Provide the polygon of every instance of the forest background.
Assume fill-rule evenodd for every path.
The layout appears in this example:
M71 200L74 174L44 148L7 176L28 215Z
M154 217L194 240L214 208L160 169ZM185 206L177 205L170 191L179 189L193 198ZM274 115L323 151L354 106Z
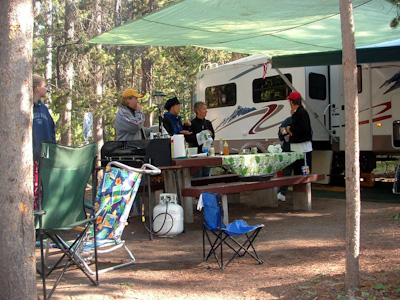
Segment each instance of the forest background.
M98 142L100 148L106 140L115 140L114 122L122 91L126 88L134 88L146 96L141 100L146 117L145 127L158 123L159 112L153 95L156 91L165 93L164 101L173 96L178 97L182 104L181 114L185 120L193 118L192 105L195 97L196 77L200 67L208 62L222 64L240 58L242 54L188 46L184 47L122 46L89 44L88 40L115 27L136 19L177 1L169 0L36 0L34 9L33 72L46 78L49 91L46 101L56 123L56 134L57 142L64 145L78 146L86 142L83 136L82 128L85 113L93 113L93 136L91 140Z

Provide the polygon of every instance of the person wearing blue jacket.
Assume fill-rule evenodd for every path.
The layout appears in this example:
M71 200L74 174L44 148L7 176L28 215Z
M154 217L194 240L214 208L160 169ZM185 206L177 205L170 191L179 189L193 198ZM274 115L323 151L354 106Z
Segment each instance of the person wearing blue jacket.
M44 141L49 141L56 142L55 133L55 126L53 118L50 114L48 109L44 103L39 98L45 97L47 92L46 83L44 79L38 75L34 74L32 80L33 78L33 120L32 133L33 149L34 171L33 169L34 177L34 209L39 209L38 202L39 201L38 194L38 165L41 143Z
M168 111L164 114L163 125L164 127L171 137L175 134L179 134L188 135L192 134L192 132L188 130L191 125L190 121L186 121L185 124L182 124L182 117L179 115L181 108L179 100L175 97L168 99L164 107Z
M33 125L32 129L33 133L33 151L34 161L38 161L39 157L40 146L43 141L49 141L56 142L55 133L55 123L46 106L40 99L41 97L45 97L47 92L46 83L44 79L34 73L33 78Z

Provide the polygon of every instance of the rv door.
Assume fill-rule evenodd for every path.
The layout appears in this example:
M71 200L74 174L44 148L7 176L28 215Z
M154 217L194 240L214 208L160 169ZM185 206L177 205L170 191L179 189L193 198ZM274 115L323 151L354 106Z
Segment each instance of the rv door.
M329 132L331 128L330 111L329 70L329 66L318 66L314 67L305 67L306 91L306 95L303 96L306 102L306 106L311 107L310 116L313 132L313 144L321 142L329 142L330 140ZM322 123L325 128L324 129L321 125ZM320 122L316 119L317 117Z

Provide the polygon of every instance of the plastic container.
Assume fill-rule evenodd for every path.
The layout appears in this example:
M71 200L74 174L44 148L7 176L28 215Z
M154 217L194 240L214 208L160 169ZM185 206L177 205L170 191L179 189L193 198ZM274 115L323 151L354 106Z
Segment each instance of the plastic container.
M227 141L224 142L223 151L223 155L229 155L229 146L227 142Z
M153 212L153 231L156 235L163 236L173 236L182 233L184 228L184 217L183 208L177 204L177 194L164 193L160 195L160 203L154 207Z
M302 174L304 175L308 175L310 173L309 170L309 166L302 166Z
M223 149L224 145L223 140L221 137L219 140L219 149L220 155L223 155Z

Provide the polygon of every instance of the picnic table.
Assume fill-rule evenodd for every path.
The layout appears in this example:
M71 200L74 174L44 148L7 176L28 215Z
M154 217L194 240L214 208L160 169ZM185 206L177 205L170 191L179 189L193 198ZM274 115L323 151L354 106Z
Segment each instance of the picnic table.
M239 175L235 181L233 176L221 176L215 177L216 180L211 184L214 186L224 186L227 194L237 193L238 188L245 190L249 187L243 182L237 182L244 177L250 178L250 183L255 176L267 176L272 177L276 172L281 170L295 161L303 158L303 154L296 152L284 152L282 153L264 153L236 155L214 156L173 159L173 164L180 167L178 171L179 192L182 193L185 221L189 223L193 223L193 198L197 197L201 190L205 191L210 187L208 182L203 186L197 182L195 189L193 189L192 180L192 175L198 170L203 167L211 167L222 166L228 169L233 173ZM177 193L175 174L165 169L165 192ZM271 189L271 184L265 187L261 184L253 185L254 194L259 198L266 195L267 191ZM235 186L231 192L230 184ZM276 187L283 183L276 182ZM204 181L210 181L210 178L205 178ZM261 180L258 177L257 181ZM268 201L273 202L273 199Z

